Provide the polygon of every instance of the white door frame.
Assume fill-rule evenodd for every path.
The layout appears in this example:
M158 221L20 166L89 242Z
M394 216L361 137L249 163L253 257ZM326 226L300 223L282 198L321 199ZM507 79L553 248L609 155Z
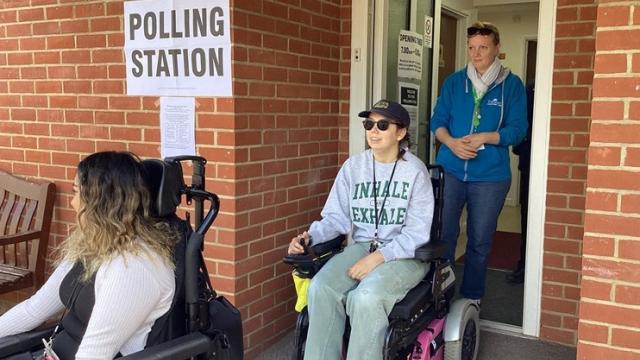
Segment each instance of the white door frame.
M373 31L379 34L386 29L373 24L384 24L381 10L387 5L387 0L352 0L352 14L350 92L349 153L353 154L363 151L365 147L364 131L356 114L371 105L372 99L381 96L381 75L385 73L380 68L382 62L376 60L383 56L381 46L373 46ZM521 331L524 335L538 337L540 328L544 225L546 196L531 196L529 200L528 225L527 239L537 239L527 242L527 255L524 296L523 325ZM530 194L546 194L546 184L549 147L549 136L552 84L553 71L537 71L532 142L531 168L536 169L530 176ZM537 69L553 69L556 8L556 0L540 0L539 11ZM439 29L442 0L436 0L434 29ZM435 32L434 44L439 44L439 32ZM377 54L372 54L373 49L379 49ZM506 327L516 331L520 328ZM374 12L374 1L378 11Z

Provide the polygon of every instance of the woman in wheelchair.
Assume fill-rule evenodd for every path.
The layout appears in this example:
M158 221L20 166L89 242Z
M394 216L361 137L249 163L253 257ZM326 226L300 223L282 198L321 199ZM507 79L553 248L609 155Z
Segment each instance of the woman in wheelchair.
M29 299L17 305L0 317L0 337L30 331L55 315L60 316L56 329L47 342L60 359L113 359L118 353L126 355L143 349L153 322L170 309L175 287L172 257L172 250L176 236L162 223L155 221L150 215L150 197L145 180L145 172L138 158L127 152L101 152L90 155L79 163L73 187L74 195L70 203L76 213L76 228L60 247L60 259L54 272L45 284ZM31 359L31 354L24 354L23 358Z
M322 220L313 222L308 230L292 239L288 249L289 254L301 254L307 245L320 243L351 232L353 243L331 259L312 279L308 293L309 328L305 350L305 359L341 359L343 335L347 315L350 323L351 333L348 346L347 359L381 359L385 332L388 325L388 315L395 304L428 273L428 265L414 258L415 249L429 241L434 203L432 186L428 172L422 161L408 151L410 116L400 104L382 99L369 110L360 112L359 116L365 118L363 122L369 149L348 159L340 169L321 214Z

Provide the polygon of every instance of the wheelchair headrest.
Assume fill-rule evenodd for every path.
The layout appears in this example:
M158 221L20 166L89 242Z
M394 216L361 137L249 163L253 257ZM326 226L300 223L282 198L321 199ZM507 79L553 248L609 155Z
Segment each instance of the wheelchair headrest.
M177 207L181 202L181 195L185 185L181 166L179 162L169 162L156 159L142 160L142 164L147 173L147 181L149 188L152 201L152 207L155 216L164 217L175 213Z

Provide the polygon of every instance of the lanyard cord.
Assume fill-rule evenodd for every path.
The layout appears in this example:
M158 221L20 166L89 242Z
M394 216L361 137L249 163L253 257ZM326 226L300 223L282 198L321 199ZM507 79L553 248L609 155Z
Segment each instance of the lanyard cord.
M478 130L477 129L480 124L481 115L480 114L480 104L486 93L481 97L478 97L478 95L475 89L475 87L472 87L472 93L474 100L474 109L472 121L473 126L474 130Z
M377 205L377 199L378 195L377 190L376 181L375 162L376 164L375 158L372 153L373 173L373 189L374 199L375 221L375 228L374 239L372 243L370 249L370 253L376 250L378 246L378 233L379 219ZM396 167L399 160L396 158L392 171L391 175L387 184L385 194L381 208L380 213L384 212L384 207L386 203L387 198L389 194L389 187L395 173Z

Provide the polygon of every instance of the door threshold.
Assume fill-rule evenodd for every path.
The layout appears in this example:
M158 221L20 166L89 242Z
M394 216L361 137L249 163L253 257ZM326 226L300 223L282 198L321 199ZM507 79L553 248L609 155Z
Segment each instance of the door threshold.
M528 339L536 339L538 338L523 334L523 330L521 326L512 325L493 321L480 319L480 324L481 330L505 335L518 337Z

